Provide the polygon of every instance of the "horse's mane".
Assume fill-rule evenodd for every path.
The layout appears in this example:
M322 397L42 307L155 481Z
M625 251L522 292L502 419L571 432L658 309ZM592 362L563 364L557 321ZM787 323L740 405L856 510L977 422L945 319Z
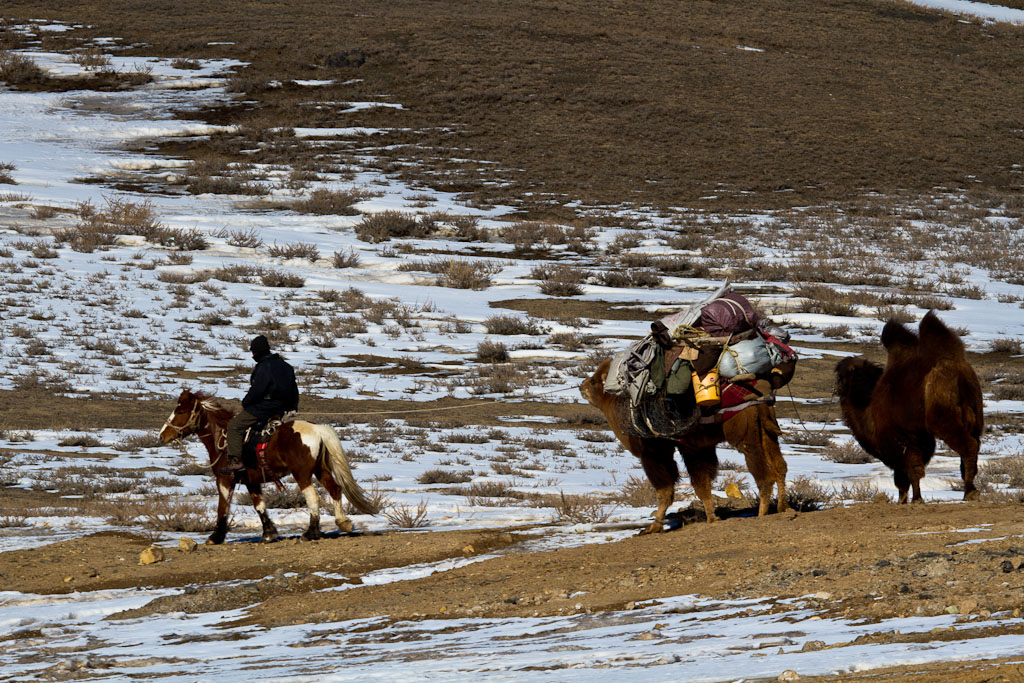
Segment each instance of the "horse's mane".
M206 411L210 419L217 424L226 424L236 413L227 400L200 391L192 392L194 398Z

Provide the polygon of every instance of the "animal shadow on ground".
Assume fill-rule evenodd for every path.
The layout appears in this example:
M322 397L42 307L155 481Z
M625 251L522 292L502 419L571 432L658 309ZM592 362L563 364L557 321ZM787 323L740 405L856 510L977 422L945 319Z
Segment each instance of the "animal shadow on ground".
M836 365L836 387L844 420L861 446L870 454L892 469L900 503L907 503L908 489L913 488L913 502L922 501L920 481L935 450L936 438L941 439L960 456L965 500L976 500L980 497L975 485L980 439L983 429L983 402L978 378L966 359L963 342L930 310L922 319L917 334L891 319L883 328L881 341L887 352L887 360L884 368L862 356L845 358Z

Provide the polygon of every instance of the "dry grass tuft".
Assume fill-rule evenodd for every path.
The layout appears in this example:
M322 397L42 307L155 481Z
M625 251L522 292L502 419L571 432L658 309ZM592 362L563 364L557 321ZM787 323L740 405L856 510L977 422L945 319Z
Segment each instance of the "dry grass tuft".
M616 509L614 505L610 507L601 499L591 494L569 495L561 491L554 505L556 516L555 521L564 522L572 524L590 524L607 522Z
M390 507L383 510L383 514L388 521L395 526L404 529L429 527L431 523L427 516L428 505L426 500L421 500L415 509L406 504L392 504Z
M45 81L47 77L43 71L32 59L21 54L0 49L0 80L12 86L40 83Z
M829 444L829 446L822 456L826 460L842 464L866 464L874 461L874 458L865 451L853 440L849 440L836 444Z
M630 475L615 497L615 501L621 504L636 508L645 508L657 506L657 494L654 488L646 478L634 475Z
M540 335L546 333L546 329L534 320L511 315L499 314L488 318L483 322L488 334L507 335Z
M366 191L357 189L339 190L317 189L308 198L292 203L291 208L300 213L323 215L344 215L351 216L358 215L359 211L353 205L373 195Z
M298 243L283 245L278 245L276 242L268 248L268 252L271 257L287 259L301 258L314 262L320 258L319 250L314 244L306 243Z

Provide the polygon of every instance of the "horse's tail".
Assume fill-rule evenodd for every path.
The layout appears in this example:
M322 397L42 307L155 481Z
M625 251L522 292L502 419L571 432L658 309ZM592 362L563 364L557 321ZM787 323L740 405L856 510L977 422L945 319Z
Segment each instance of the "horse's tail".
M364 492L354 479L340 440L332 427L324 425L312 425L319 437L321 452L326 452L326 465L348 499L356 510L365 514L377 514L380 510L367 499Z

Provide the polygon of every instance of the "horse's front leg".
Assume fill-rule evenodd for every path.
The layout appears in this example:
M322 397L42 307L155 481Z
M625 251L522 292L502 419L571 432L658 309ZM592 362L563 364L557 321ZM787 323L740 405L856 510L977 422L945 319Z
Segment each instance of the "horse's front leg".
M262 496L262 482L247 483L246 485L254 508L260 518L263 530L261 541L267 543L275 541L279 538L278 530L270 518L266 510L266 503Z
M207 538L206 545L222 544L226 537L228 526L231 503L236 481L231 474L216 474L216 482L219 496L218 501L217 519L214 532Z

